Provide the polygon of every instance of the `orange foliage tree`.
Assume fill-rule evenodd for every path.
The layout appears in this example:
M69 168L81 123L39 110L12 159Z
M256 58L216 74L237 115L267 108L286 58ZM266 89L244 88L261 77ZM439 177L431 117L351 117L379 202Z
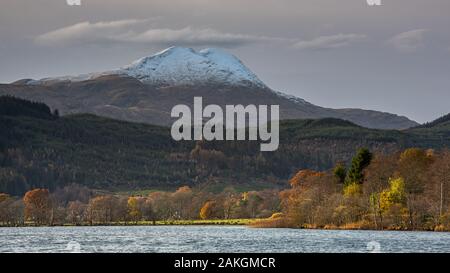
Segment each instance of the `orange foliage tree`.
M212 201L207 201L203 206L200 211L200 218L204 220L209 219L210 219L214 216L216 208L216 202Z
M307 169L303 170L301 170L294 175L289 181L290 184L292 188L298 187L304 185L307 181L308 178L315 177L319 177L324 175L324 173L311 170Z
M25 207L25 219L33 221L36 225L51 224L51 216L52 208L49 191L46 189L35 189L27 192L24 197L23 200Z

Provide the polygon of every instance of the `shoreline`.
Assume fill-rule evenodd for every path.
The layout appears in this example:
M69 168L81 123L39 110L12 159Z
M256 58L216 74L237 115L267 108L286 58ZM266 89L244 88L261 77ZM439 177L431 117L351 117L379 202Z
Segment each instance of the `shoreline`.
M173 220L149 221L127 222L96 223L85 223L73 224L69 223L65 224L41 225L37 225L31 222L20 225L0 225L0 229L1 228L25 227L78 227L90 226L94 227L96 226L100 227L105 226L239 226L249 226L255 222L262 219L217 219L215 220Z
M433 229L412 229L404 227L398 227L394 226L389 227L385 227L381 229L366 224L356 223L346 224L341 226L331 225L320 226L308 224L306 224L299 226L291 225L279 218L277 219L272 219L261 219L254 222L251 226L255 228L284 228L299 229L322 230L341 230L350 231L355 230L378 231L399 231L403 232L407 231L416 232L450 232L450 229L446 228L443 226L436 227Z
M43 225L36 225L32 223L28 223L23 225L10 226L6 225L0 225L0 228L20 228L25 227L29 228L50 227L130 227L137 226L142 227L175 226L245 226L249 228L261 228L268 229L266 228L278 229L319 230L342 231L388 231L411 232L436 232L449 233L450 231L445 229L439 230L411 229L391 228L379 229L360 227L352 226L354 227L345 227L333 226L317 227L309 225L301 227L290 226L277 227L263 226L257 225L262 221L267 219L229 219L221 220L181 220L161 221L157 221L154 223L151 221L140 221L136 223L125 222L111 223L95 223L91 224L87 223L77 224L65 224Z

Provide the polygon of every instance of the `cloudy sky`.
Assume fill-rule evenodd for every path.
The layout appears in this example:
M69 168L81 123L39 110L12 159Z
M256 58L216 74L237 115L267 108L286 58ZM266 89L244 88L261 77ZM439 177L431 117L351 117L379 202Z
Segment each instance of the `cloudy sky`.
M10 82L23 78L38 78L108 70L123 66L138 58L149 55L173 45L197 48L214 47L225 48L237 56L267 84L274 89L298 96L318 105L335 108L353 107L385 111L405 115L419 122L430 121L450 111L450 0L383 0L381 7L369 7L365 0L150 0L82 0L82 6L68 6L65 0L0 0L0 82Z

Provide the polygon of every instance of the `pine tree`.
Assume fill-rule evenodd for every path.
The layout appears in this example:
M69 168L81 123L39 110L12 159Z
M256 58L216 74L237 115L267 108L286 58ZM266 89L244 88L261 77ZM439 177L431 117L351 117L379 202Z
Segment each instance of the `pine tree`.
M358 150L357 154L353 157L351 166L349 170L345 179L345 185L347 186L353 184L361 184L363 181L364 176L363 173L364 168L365 168L369 165L372 158L372 154L370 152L367 148L362 148Z

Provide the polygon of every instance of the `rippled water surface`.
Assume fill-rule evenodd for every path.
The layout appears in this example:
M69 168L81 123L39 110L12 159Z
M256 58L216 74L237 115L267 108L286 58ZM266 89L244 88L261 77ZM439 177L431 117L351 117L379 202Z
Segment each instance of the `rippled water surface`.
M131 226L129 227L48 227L0 228L0 252L372 252L450 252L450 233L426 232L368 231L299 230L295 229L261 229L235 226Z

